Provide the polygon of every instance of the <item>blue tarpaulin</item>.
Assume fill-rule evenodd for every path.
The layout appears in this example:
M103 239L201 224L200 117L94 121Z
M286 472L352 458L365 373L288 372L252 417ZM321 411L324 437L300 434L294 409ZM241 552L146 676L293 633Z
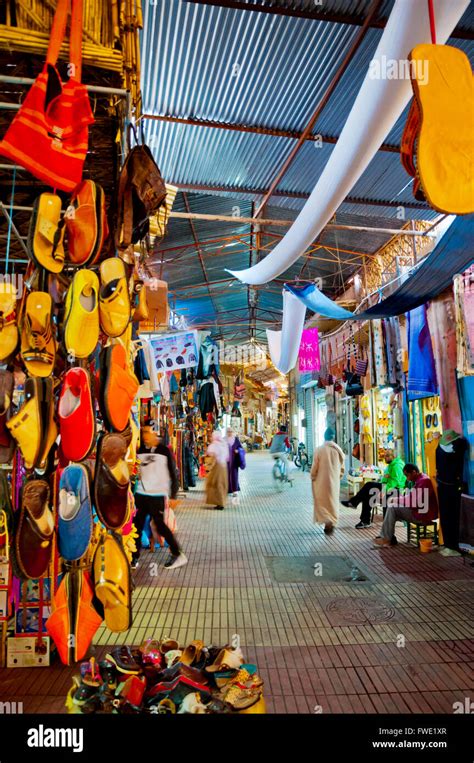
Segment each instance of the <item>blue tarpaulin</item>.
M435 248L420 265L395 292L372 307L362 312L356 314L344 309L325 295L313 284L307 284L301 287L285 283L285 288L295 295L312 311L326 317L338 320L361 320L391 317L402 314L419 307L435 297L451 285L453 276L464 271L474 260L474 214L457 217Z

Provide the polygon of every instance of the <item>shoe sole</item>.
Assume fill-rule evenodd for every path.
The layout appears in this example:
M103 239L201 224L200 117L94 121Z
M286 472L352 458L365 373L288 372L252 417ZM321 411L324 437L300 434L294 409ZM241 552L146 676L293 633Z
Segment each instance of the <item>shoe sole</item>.
M107 653L109 654L106 654L106 659L107 659L113 663L118 671L123 674L130 675L136 675L140 674L141 670L139 667L137 670L132 670L123 668L118 664L111 654Z
M163 566L163 569L170 570L178 569L184 566L188 563L188 560L186 560L186 562L181 563L177 565L174 565L169 567Z

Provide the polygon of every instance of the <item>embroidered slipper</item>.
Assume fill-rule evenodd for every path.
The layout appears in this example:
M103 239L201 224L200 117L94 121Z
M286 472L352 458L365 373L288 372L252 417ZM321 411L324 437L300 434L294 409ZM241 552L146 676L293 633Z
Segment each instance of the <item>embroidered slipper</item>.
M56 342L53 331L52 318L52 298L47 292L35 291L29 294L26 300L21 335L21 356L27 370L32 376L47 377L52 374L56 355Z

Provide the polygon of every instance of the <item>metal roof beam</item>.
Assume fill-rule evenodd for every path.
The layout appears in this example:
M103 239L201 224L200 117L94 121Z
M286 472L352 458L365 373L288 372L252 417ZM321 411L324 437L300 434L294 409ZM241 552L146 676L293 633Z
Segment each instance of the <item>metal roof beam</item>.
M195 118L185 118L173 116L144 114L141 118L162 122L203 127L245 133L259 134L298 140L304 137L304 140L311 141L322 140L323 143L336 144L338 140L339 136L333 136L310 133L304 136L304 133L254 125L247 125L221 122ZM383 143L378 150L382 151L394 153L399 153L400 147L394 144Z
M191 183L181 183L169 180L170 183L176 186L181 190L221 193L239 194L251 194L257 196L261 196L265 194L265 189L232 186L216 185L210 185ZM367 199L351 196L347 196L342 203L348 203L358 205L376 206L396 208L402 207L406 209L417 209L427 211L432 211L426 204L414 201L407 202L403 201ZM272 194L277 197L287 198L304 199L309 198L310 194L306 192L277 190ZM234 218L234 222L238 222L241 218ZM173 217L173 212L171 212L169 217Z
M267 14L276 15L351 25L358 26L362 26L364 22L363 18L354 14L339 12L319 10L299 10L273 5L265 5L245 3L240 0L184 0L189 3L214 6L238 10L258 12ZM469 29L464 29L458 26L451 32L451 37L459 39L474 39L474 31ZM387 18L373 18L370 23L370 27L382 29L384 28L388 20Z
M349 66L352 60L359 49L368 31L371 19L375 18L382 3L382 0L372 0L368 13L361 28L357 34L350 47L332 78L322 97L317 104L315 109L310 119L301 136L293 147L284 161L280 169L276 173L255 214L256 217L261 216L274 191L278 188L283 178L294 161L299 151L306 141L308 135L311 134L317 121Z
M215 311L216 317L218 312L216 306L214 302L213 295L209 283L209 281L201 249L201 245L192 219L189 219L189 223L194 241L195 241L197 253L199 259L211 302ZM188 215L190 216L191 212L187 195L183 192L183 198Z

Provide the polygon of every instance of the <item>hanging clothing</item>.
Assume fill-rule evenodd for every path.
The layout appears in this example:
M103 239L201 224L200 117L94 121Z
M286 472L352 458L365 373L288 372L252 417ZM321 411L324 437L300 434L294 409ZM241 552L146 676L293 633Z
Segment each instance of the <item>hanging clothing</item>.
M143 353L147 368L149 377L151 390L154 392L160 392L160 387L157 371L156 365L154 361L154 357L153 350L151 344L148 340L143 340L142 343Z
M209 413L217 415L219 410L218 404L215 393L215 387L212 380L210 379L204 382L203 382L199 391L199 407L201 414L201 418L205 419Z
M470 367L474 369L474 265L472 265L461 277L463 281L463 295L462 302L464 321L466 332L466 341L468 358Z
M384 320L384 325L386 345L387 365L387 376L389 384L394 384L403 388L405 382L401 360L401 348L400 325L397 317L393 317Z
M456 330L454 302L452 291L448 292L438 297L430 303L427 313L429 328L432 340L437 379L439 386L443 430L450 429L460 432L462 428L462 422L456 380L457 347L456 342Z
M344 454L340 447L332 440L315 449L313 457L313 462L311 470L312 488L314 507L314 522L336 525L339 517L340 497L340 481L344 474Z
M409 401L436 395L438 394L438 388L434 358L425 305L411 311L408 315L409 370L408 375L407 396Z
M455 307L456 334L457 348L457 370L458 376L466 376L474 374L474 328L471 324L474 320L473 313L474 309L472 293L472 283L466 284L465 276L459 275L454 278L453 283ZM474 268L469 268L469 279L474 278L471 272Z
M227 438L227 443L229 451L228 470L228 493L240 492L239 477L239 463L238 452L242 447L240 440L236 435L231 438Z
M205 379L213 373L217 375L220 373L218 358L219 352L218 344L208 337L206 339L201 343L198 366L196 374L196 378L201 380Z
M474 376L466 376L458 379L458 387L460 404L463 422L463 433L468 443L468 447L467 456L465 460L465 470L464 474L465 480L468 484L468 493L474 496Z
M382 320L379 319L371 321L373 355L374 359L374 364L375 386L386 386L388 373L386 358L384 343L384 338L382 324Z
M462 436L445 445L440 443L436 451L436 462L439 509L442 532L445 547L457 550L459 542L459 533L461 498L462 492L465 454L468 446L466 441Z

